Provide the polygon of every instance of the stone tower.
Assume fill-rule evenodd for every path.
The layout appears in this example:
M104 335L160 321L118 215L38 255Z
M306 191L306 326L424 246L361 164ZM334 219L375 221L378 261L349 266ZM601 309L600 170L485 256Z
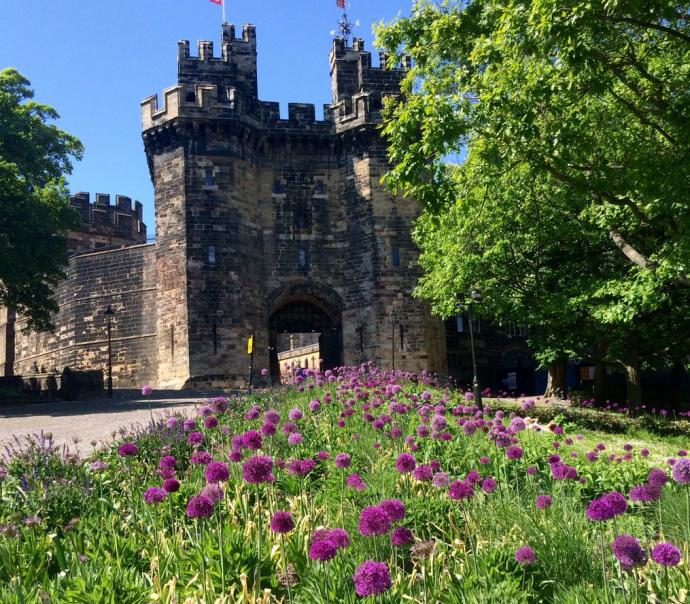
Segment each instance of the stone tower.
M246 24L236 39L234 25L224 24L220 57L214 57L213 42L200 41L197 56L190 56L189 42L179 42L177 85L165 90L162 107L154 95L142 103L143 137L155 193L157 229L156 264L157 293L158 386L171 388L221 386L246 383L248 367L247 338L255 334L255 367L270 367L273 376L279 375L276 346L279 333L320 332L320 349L325 368L371 360L380 365L399 369L447 372L444 327L411 294L420 272L409 232L418 207L412 200L392 198L379 182L388 167L385 146L379 134L383 96L397 93L407 65L385 70L386 55L381 55L379 68L374 66L362 40L355 39L351 48L341 39L334 40L330 56L333 104L324 107L324 120L316 120L314 105L289 103L288 119L281 119L278 104L257 99L256 29Z

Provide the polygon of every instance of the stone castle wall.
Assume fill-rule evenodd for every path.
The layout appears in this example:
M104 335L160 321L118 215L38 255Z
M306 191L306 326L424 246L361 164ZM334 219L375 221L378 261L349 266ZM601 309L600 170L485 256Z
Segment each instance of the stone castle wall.
M384 95L397 93L405 70L374 67L361 39L350 47L336 39L330 58L335 102L324 109L324 120L316 120L314 105L289 103L288 120L280 119L279 105L256 98L256 31L248 25L237 40L232 25L224 25L221 57L214 57L212 42L199 42L198 57L191 57L188 42L179 43L177 86L165 90L163 107L154 96L142 102L144 141L156 193L158 286L159 385L173 387L243 384L247 373L246 339L255 334L255 366L269 367L277 338L270 325L277 312L309 304L319 316L337 328L344 364L371 360L389 366L395 353L398 369L445 371L445 342L442 322L432 319L426 307L410 295L420 273L409 232L419 209L413 201L393 198L379 182L388 167L385 146L378 132ZM395 341L389 340L391 311L397 317Z
M29 376L39 373L60 373L66 366L76 370L102 369L105 375L107 364L107 323L104 312L109 304L115 312L112 322L113 379L115 387L133 388L157 380L157 357L155 311L156 298L155 249L153 245L139 245L109 251L85 253L73 256L70 260L66 278L59 286L56 295L60 310L54 318L55 330L50 333L24 333L25 322L19 316L15 325L14 370L15 375Z

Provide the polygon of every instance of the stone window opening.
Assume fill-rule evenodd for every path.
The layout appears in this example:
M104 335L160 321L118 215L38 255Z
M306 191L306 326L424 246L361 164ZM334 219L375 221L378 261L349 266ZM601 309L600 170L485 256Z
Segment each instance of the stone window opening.
M391 254L391 258L392 266L396 268L400 266L401 262L401 256L400 249L397 244L393 243L392 248Z
M283 186L281 181L276 179L273 184L273 193L276 194L283 194Z
M325 183L321 180L317 180L316 183L316 187L315 191L317 195L325 195L327 191L327 189Z
M308 257L307 248L301 247L298 251L298 264L299 268L303 269L307 269L309 266L309 261Z
M215 180L213 168L206 168L205 171L205 186L211 187L215 185Z
M196 96L194 90L190 90L186 92L186 102L191 103L195 103L196 101Z
M209 264L211 265L215 265L217 260L217 255L216 246L214 245L209 245L207 251L207 259Z

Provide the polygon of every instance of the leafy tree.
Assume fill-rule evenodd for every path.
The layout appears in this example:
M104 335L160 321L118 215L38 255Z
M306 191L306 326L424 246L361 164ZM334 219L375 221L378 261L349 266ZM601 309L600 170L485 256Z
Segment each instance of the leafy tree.
M501 287L484 298L496 306L483 309L490 315L521 316L541 327L533 343L544 361L578 349L600 350L624 364L630 381L635 381L640 359L683 358L685 345L661 347L666 316L678 317L687 301L690 279L690 198L686 193L690 168L690 35L688 5L658 0L592 2L572 0L451 0L442 3L418 2L412 16L378 28L379 41L392 55L411 54L415 64L403 83L402 98L388 102L386 133L394 166L386 180L393 190L416 197L426 210L416 237L423 249L422 262L428 271L418 291L433 301L437 311L446 316L454 310L456 292L470 283L488 288L513 281L510 295ZM468 238L467 247L478 244L483 254L448 254L450 238ZM467 152L471 162L459 169L448 160ZM473 220L476 231L466 232Z
M58 309L52 295L55 284L64 276L63 270L67 263L67 248L66 231L75 226L78 218L75 212L69 207L64 175L72 172L72 159L81 159L83 146L77 139L61 130L51 122L59 117L53 108L34 101L29 81L14 69L0 70L0 304L13 308L26 317L30 328L45 330L50 328L50 314Z

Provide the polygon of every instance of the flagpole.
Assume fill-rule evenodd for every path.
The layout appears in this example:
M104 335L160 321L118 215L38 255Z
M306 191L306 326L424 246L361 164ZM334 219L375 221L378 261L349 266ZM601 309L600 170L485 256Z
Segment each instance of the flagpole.
M225 0L222 0L222 12L223 24L227 23L226 22L226 9Z

